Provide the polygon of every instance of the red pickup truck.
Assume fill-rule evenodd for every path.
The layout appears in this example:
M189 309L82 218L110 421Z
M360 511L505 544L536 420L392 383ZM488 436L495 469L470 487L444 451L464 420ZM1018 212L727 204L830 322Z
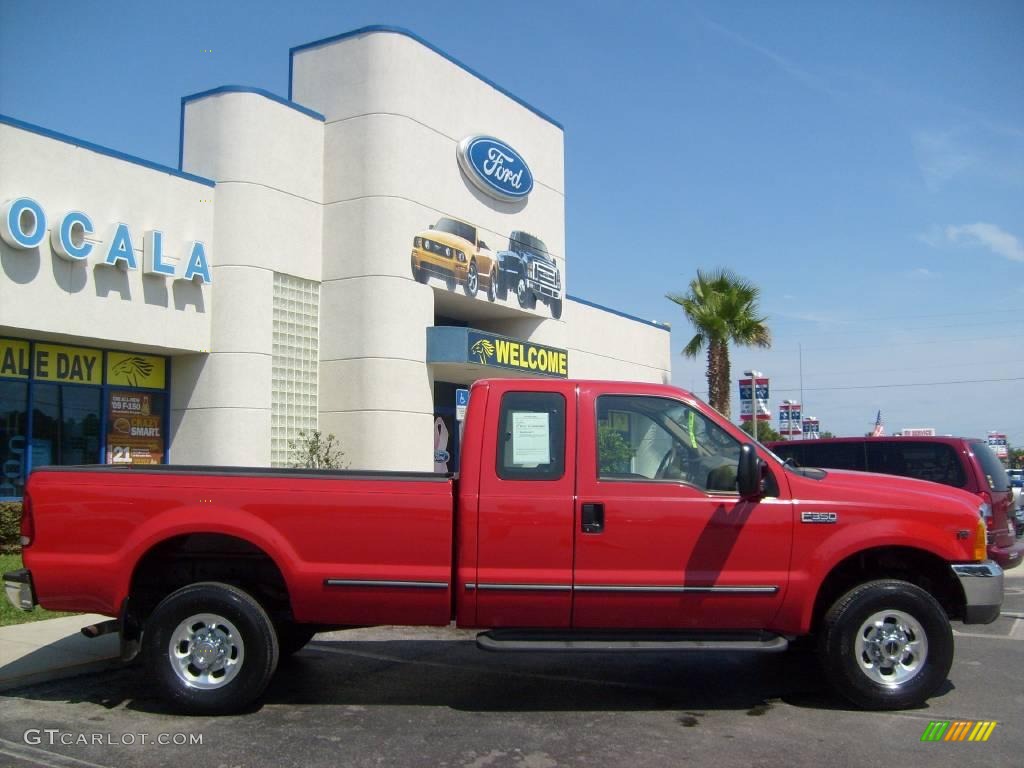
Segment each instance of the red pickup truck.
M668 386L612 382L520 379L478 381L472 388L459 475L165 466L52 467L36 470L28 480L22 526L25 569L3 575L8 595L18 607L93 612L117 617L83 632L119 631L126 660L141 652L162 692L180 707L195 714L237 711L261 695L283 654L294 652L322 628L392 624L479 627L478 646L488 650L672 650L783 651L794 638L814 637L792 650L815 653L836 690L859 707L889 709L921 705L945 681L954 656L951 620L985 624L996 619L1002 603L1003 571L986 557L986 530L978 498L960 490L905 478L788 467L691 394Z

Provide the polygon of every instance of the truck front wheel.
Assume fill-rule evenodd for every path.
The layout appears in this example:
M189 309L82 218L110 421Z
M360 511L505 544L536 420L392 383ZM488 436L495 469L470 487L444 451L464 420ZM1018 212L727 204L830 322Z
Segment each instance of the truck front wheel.
M818 649L822 665L834 689L852 703L865 709L892 710L921 706L945 681L952 664L954 643L951 626L943 609L929 593L911 583L895 580L878 580L859 585L838 599L825 615Z
M517 299L520 306L525 309L534 309L536 305L536 297L530 288L524 275L518 275L516 283L516 289Z
M279 652L277 638L273 624L260 604L245 592L231 585L213 582L201 582L184 587L169 595L156 607L145 626L144 641L148 667L164 696L180 709L191 714L225 714L240 711L262 694L277 666Z

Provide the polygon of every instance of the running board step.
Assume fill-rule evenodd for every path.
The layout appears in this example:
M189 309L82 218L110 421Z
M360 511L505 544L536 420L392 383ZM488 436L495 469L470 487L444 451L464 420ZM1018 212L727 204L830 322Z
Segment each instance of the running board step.
M787 650L788 641L785 637L767 632L601 632L564 632L545 630L502 630L486 631L477 635L476 642L480 649L490 651L539 651L543 652L562 651L603 652L672 651L726 651L778 653Z

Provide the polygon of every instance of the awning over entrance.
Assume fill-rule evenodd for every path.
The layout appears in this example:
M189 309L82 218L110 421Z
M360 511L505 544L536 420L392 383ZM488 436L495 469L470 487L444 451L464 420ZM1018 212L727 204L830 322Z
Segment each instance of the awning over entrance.
M453 380L475 379L485 375L504 376L546 376L560 378L568 378L568 350L555 348L471 328L448 326L434 326L427 328L427 363L436 367L435 371L463 375Z

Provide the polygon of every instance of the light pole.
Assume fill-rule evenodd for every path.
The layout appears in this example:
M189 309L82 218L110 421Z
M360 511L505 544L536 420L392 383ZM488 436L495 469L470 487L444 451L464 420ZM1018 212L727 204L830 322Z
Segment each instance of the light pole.
M750 377L751 381L752 411L753 424L752 427L752 435L754 440L757 441L758 421L758 408L757 385L757 378L764 376L761 372L752 369L744 371L744 375Z

